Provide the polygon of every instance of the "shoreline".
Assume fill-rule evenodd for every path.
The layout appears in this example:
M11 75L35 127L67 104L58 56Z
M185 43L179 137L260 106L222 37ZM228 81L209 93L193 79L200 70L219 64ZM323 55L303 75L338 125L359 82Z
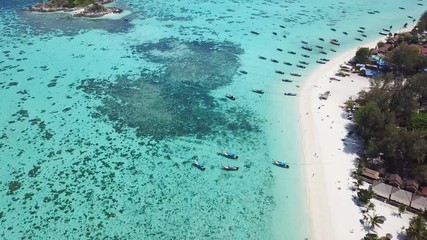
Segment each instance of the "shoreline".
M344 145L342 139L346 138L347 128L352 122L342 116L343 111L340 107L349 97L356 96L361 90L369 88L369 79L355 74L341 78L341 81L330 81L328 77L333 77L338 70L340 65L351 59L355 54L358 48L365 47L374 48L379 41L383 41L386 37L382 36L375 40L359 45L338 55L325 64L319 66L304 80L298 98L298 116L302 142L302 162L305 166L304 171L306 198L309 215L309 239L321 240L326 239L360 239L367 233L365 229L360 229L359 219L361 218L360 208L353 201L351 196L357 193L352 191L353 179L350 175L354 167L353 161L357 156L359 144ZM320 100L318 96L326 91L331 91L331 96L326 100ZM416 24L412 24L406 28L395 32L397 33L411 31ZM401 225L394 230L400 230ZM379 200L375 205L380 205ZM381 206L386 209L389 206Z

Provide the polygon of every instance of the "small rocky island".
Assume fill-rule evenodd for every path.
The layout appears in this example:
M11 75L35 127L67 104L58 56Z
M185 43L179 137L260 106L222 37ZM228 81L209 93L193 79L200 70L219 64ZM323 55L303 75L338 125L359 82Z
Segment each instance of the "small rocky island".
M38 12L57 12L61 11L68 12L72 12L73 16L80 17L88 17L92 18L101 17L107 14L113 13L114 14L120 13L124 10L114 7L105 7L104 5L112 2L114 0L49 0L46 2L42 1L29 8L24 8L23 11Z

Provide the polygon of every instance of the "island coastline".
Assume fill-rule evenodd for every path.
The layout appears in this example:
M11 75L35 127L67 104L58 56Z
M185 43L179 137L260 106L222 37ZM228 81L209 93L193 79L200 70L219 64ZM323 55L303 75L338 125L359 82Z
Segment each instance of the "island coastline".
M67 6L63 5L59 6L51 3L50 1L46 3L39 3L35 5L28 8L23 8L22 11L45 13L49 13L60 12L71 13L74 17L97 18L112 14L120 14L124 10L116 7L106 7L103 5L109 4L113 2L113 0L97 0L92 4L85 6Z
M351 176L351 172L355 169L354 160L357 156L361 143L353 149L347 149L342 140L346 137L351 121L343 117L343 106L345 101L352 97L356 97L361 90L368 90L370 85L368 78L353 74L338 81L330 80L339 69L341 65L353 58L358 48L362 47L375 48L378 42L384 40L384 36L373 41L349 50L335 57L328 62L321 65L310 74L304 82L298 97L300 129L303 147L302 162L305 166L305 185L307 197L307 204L309 215L309 239L361 239L369 230L361 227L360 220L361 216L360 207L353 202L354 190L354 180ZM402 221L407 228L411 216L409 212L405 217L399 219L389 219L381 230L381 233L387 231L396 234L402 227ZM386 216L393 216L395 208L374 199L377 211ZM320 100L319 95L326 91L330 91L331 95L327 100ZM399 33L411 31L415 24L397 32Z

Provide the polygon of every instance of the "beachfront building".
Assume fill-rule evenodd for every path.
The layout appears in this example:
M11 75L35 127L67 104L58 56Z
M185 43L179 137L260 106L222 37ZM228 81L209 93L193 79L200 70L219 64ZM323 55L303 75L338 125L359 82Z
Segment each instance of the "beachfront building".
M379 176L380 174L379 172L368 168L364 168L362 172L362 176L364 177L366 182L372 183L374 181L379 180Z
M393 44L387 43L383 43L382 46L377 48L376 51L377 54L384 54L389 52L394 46Z
M412 193L403 189L398 189L400 188L393 187L392 192L390 198L390 200L396 203L401 204L408 206L410 206L410 205L412 198Z
M377 181L374 181L372 185L372 190L377 196L387 200L390 199L390 196L392 192L393 188L393 186Z
M406 185L405 189L414 193L418 192L419 187L419 183L415 180L411 179L413 180L408 180L406 181Z
M390 200L390 203L397 205L403 204L403 205L412 207L414 210L422 212L422 211L427 210L427 198L399 188L383 183L379 181L374 181L370 189L375 193L378 198L385 200Z
M390 185L400 188L402 185L403 187L403 182L401 177L397 174L391 174L390 176L389 174L388 182Z
M413 195L410 207L421 212L427 210L427 198L425 197L414 194Z
M398 41L398 37L390 37L388 38L387 38L385 43L383 42L378 43L378 44L374 52L375 53L379 55L380 54L385 54L392 50L396 45Z

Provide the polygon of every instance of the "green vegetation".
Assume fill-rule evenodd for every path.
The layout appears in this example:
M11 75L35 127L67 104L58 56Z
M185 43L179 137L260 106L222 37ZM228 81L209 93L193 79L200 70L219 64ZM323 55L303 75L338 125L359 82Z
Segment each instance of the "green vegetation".
M94 0L67 0L70 1L74 1L74 4L77 6L87 6L91 4L95 4L97 2Z
M100 4L96 3L94 4L93 4L89 6L88 7L87 9L88 11L96 13L97 12L103 12L107 11L107 8Z
M411 130L419 131L423 131L427 130L427 113L420 113L413 117L413 118L410 123L410 126L409 126Z
M417 32L394 35L396 37L387 41L390 46L388 51L381 57L386 60L390 67L388 72L371 80L372 85L370 91L362 91L354 102L346 102L350 106L355 109L354 120L356 124L356 131L365 144L365 149L360 155L363 165L383 167L387 172L398 173L407 178L416 179L423 183L427 183L427 75L424 71L427 66L427 55L423 55L423 48L421 43L427 44L427 35L422 32L427 29L427 11L420 19ZM359 48L354 58L354 63L370 63L370 57L374 50L366 48ZM378 43L378 47L382 47L386 43Z
M367 48L363 47L364 48L359 48L356 53L355 57L353 59L355 63L365 64L369 62L369 58L372 54L372 49Z
M370 202L370 198L371 200L374 195L373 191L370 190L360 189L357 195L358 195L359 201L364 205L368 205Z
M417 73L421 71L425 65L426 61L426 57L420 54L420 48L416 45L410 45L406 43L402 43L396 48L388 55L388 60L393 64L395 72L405 75L412 75ZM410 42L415 41L411 37L409 40L404 42Z
M417 23L418 30L419 32L423 32L423 31L427 30L427 12L426 13L425 11L419 20L418 25Z
M367 233L362 240L379 240L379 238L377 234L371 233Z
M378 215L374 213L372 216L369 216L369 224L372 229L375 229L376 227L380 227L380 224L382 224L385 222L386 218L383 216Z
M401 217L402 214L405 213L407 206L406 206L402 204L401 203L398 207L398 215Z
M423 216L416 216L418 217L413 217L410 221L409 227L406 230L406 236L408 240L423 240L427 239L427 222L425 217Z
M427 74L418 74L405 78L391 74L387 74L373 80L372 89L368 92L361 92L356 102L361 106L355 112L354 119L357 124L356 129L366 145L366 149L362 156L367 160L381 157L384 167L391 172L401 172L402 169L407 169L412 176L419 175L419 170L425 170L425 168L418 168L426 163L427 151L427 115L424 111L427 107Z
M371 202L370 201L368 205L367 203L366 209L368 212L372 210L373 212L375 209L375 204Z
M50 0L45 3L47 7L64 8L71 8L79 6L84 7L96 3L96 0ZM43 4L44 2L45 1L40 2Z

